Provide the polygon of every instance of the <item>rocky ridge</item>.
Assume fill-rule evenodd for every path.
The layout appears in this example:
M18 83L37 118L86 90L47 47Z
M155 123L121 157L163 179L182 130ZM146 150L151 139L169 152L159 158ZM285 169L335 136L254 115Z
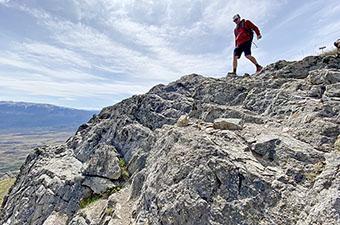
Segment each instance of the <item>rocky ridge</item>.
M184 225L260 224L265 225L296 224L301 225L322 224L340 224L340 139L339 135L340 113L340 58L329 56L311 56L296 62L280 61L267 66L260 75L217 79L191 74L167 85L157 85L144 95L134 96L110 107L104 108L100 113L78 129L75 135L62 145L37 148L26 160L9 195L2 203L1 224L83 225L87 224Z

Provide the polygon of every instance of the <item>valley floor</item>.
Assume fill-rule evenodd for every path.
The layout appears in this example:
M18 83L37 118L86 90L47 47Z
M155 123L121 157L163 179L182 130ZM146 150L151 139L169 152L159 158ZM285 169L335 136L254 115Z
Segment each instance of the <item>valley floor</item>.
M11 174L15 174L20 168L20 167L24 162L28 154L35 148L40 146L47 145L63 143L75 132L72 131L47 131L41 130L37 131L18 133L0 133L0 181L6 173Z

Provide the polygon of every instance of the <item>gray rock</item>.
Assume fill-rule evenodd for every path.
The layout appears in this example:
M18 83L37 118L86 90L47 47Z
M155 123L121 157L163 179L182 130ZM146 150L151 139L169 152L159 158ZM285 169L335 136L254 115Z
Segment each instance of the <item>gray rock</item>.
M340 136L339 134L334 144L335 151L336 150L340 152Z
M140 151L136 151L136 152L133 156L128 165L128 170L131 174L136 173L143 169L144 168L146 163L147 157L148 154L144 152L142 150Z
M57 213L53 213L44 221L43 225L57 225L55 224L61 225L65 225L67 224L68 216L63 214Z
M85 186L89 187L95 194L100 194L106 192L107 190L116 186L116 183L106 178L98 177L86 177L82 184Z
M226 79L207 78L193 73L167 85L157 85L145 94L133 96L103 110L79 128L74 136L61 146L48 146L37 148L28 156L2 206L0 224L32 224L37 225L54 223L80 225L87 224L133 224L140 225L151 224L178 225L267 224L283 225L288 224L339 224L339 194L340 186L338 170L340 161L338 156L340 112L338 92L339 88L340 58L317 56L294 62L280 61L267 66L262 73L254 76ZM236 118L231 125L238 131L214 129L213 121L221 118ZM80 202L95 193L102 197L80 210ZM182 114L190 116L190 122L182 126L175 125ZM223 124L223 129L230 126Z
M337 84L328 85L326 88L326 90L325 95L329 97L336 97L340 98L340 83L335 83Z
M228 130L241 130L243 125L243 123L242 119L230 118L219 118L214 120L213 126L215 129Z
M141 192L145 179L145 171L141 171L137 173L136 173L133 178L132 180L131 189L131 193L129 198L132 199L138 198L141 194Z
M308 80L311 84L315 85L324 84L334 84L340 82L340 75L339 71L326 69L320 69L322 70L318 70L310 71L308 76Z
M326 86L320 85L316 86L312 86L310 91L308 95L310 97L318 98L322 98L322 97L324 93L326 88L324 87Z
M260 136L256 141L256 143L252 144L251 149L254 152L262 156L268 155L268 158L273 160L276 153L276 146L280 144L281 140L275 137L269 136Z
M79 202L85 191L81 185L82 175L81 176L82 163L72 156L72 152L66 149L67 154L61 157L55 154L56 149L65 148L65 146L55 146L57 147L40 148L28 156L25 163L21 168L14 187L12 188L3 208L2 213L1 220L3 224L42 224L51 214L56 212L62 214L71 215L77 211L79 207Z
M182 115L178 120L176 124L177 126L182 127L188 126L189 122L189 119L187 115Z
M68 224L73 225L81 225L85 224L90 225L98 225L103 224L102 221L105 220L106 209L108 205L108 201L106 200L100 199L86 207L86 208L80 210Z
M118 154L116 150L113 146L105 145L99 145L94 152L92 156L85 164L86 169L84 170L83 174L87 176L96 176L114 180L119 178L121 175L121 169L119 165Z

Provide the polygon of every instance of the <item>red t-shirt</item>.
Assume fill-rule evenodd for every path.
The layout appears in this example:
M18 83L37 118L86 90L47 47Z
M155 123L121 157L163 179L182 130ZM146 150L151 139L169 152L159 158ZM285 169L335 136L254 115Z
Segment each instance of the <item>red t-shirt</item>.
M249 30L251 30L255 31L256 35L260 35L260 32L257 26L252 23L251 21L243 19L236 27L234 30L235 38L235 43L236 47L238 47L242 44L252 39L250 32L249 34Z

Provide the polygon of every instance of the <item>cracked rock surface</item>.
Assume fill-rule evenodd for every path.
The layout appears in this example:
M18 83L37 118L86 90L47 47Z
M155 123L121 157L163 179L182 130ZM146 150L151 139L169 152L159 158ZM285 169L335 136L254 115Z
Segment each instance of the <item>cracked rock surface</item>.
M299 225L340 224L340 126L340 58L329 56L311 56L296 62L281 61L268 65L259 75L242 77L212 78L194 74L185 76L167 85L157 85L146 94L134 96L112 106L103 109L99 114L80 126L77 132L63 145L37 148L27 157L14 185L2 204L0 224L65 225L199 225L222 225L229 224L252 225L274 225L295 224Z

